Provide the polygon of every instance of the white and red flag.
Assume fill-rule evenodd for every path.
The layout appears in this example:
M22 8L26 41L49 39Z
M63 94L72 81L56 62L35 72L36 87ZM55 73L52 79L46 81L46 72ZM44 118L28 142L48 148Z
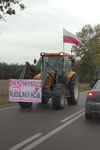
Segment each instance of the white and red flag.
M63 30L63 43L70 43L74 44L79 45L80 42L80 38L76 36L68 31L64 29Z

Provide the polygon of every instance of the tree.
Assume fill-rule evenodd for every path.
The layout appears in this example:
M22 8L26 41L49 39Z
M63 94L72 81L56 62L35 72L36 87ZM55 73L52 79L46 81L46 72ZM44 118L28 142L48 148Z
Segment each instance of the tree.
M84 75L84 76L87 81L88 78L88 81L91 80L96 72L96 70L100 69L100 64L99 66L100 62L100 24L96 25L98 26L91 27L91 25L87 25L83 27L81 31L78 33L76 34L81 38L81 42L78 47L74 46L73 45L71 50L75 53L77 60L78 58L78 61L77 63L81 64L80 65L80 71L81 69L80 75Z
M25 9L25 5L21 3L21 0L0 0L0 13L1 11L0 15L0 19L5 20L3 16L3 14L15 15L16 12L14 8L12 7L17 4L17 6L18 4L21 10Z
M25 65L11 64L8 65L7 63L0 63L0 79L6 79L13 78L18 79L19 78L22 71Z

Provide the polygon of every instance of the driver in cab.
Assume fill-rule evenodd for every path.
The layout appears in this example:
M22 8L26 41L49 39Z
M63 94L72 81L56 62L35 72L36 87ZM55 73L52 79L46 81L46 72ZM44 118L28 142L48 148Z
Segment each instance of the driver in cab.
M58 59L56 59L55 64L54 62L53 68L58 70L59 69L63 68L62 67L61 61Z

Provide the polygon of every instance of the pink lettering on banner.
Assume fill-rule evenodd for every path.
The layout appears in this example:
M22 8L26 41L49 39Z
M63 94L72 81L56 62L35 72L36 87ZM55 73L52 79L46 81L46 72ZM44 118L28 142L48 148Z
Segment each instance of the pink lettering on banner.
M41 87L42 89L42 83L40 82L36 84L35 87L35 92L37 92Z
M16 91L21 90L22 86L22 80L18 80L17 82L15 81L12 80L14 79L9 79L9 89L12 91Z
M41 80L37 80L23 79L9 79L9 100L12 101L21 102L19 101L26 102L37 102L35 103L41 102L42 92L41 93L42 89L42 82Z
M41 103L41 102L40 98L39 100L37 99L33 99L35 100L31 99L27 99L29 100L23 99L15 99L11 98L10 101L19 102L32 102L37 103Z

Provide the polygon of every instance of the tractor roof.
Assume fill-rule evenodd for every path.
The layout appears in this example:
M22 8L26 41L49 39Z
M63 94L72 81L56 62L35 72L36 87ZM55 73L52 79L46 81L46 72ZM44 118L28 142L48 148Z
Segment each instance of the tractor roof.
M41 54L39 55L44 56L70 56L71 58L72 55L68 53L64 52L53 53L49 53L41 52Z

